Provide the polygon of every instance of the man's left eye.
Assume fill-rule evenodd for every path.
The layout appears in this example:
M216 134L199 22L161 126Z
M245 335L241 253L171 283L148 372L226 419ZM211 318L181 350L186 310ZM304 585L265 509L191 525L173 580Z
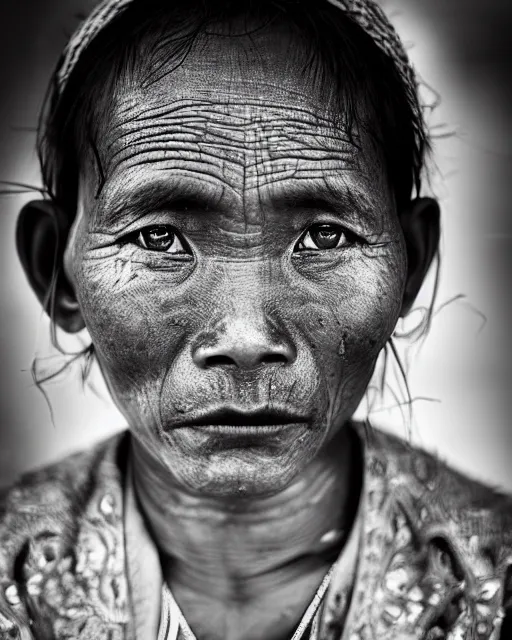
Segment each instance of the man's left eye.
M338 248L346 244L350 244L347 233L341 226L333 224L316 224L309 228L303 235L297 243L294 250L296 251L311 250L326 250Z
M158 225L160 226L148 227L143 229L136 235L135 242L141 247L148 250L168 253L173 254L189 254L179 237L173 229L166 225Z

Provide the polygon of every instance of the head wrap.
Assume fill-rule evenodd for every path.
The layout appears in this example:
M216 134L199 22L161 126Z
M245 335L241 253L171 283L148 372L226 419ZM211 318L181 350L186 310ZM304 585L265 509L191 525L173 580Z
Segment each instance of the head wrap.
M416 76L400 39L397 33L382 10L374 0L317 0L329 3L343 11L370 36L377 46L388 56L392 59L398 72L401 77L411 105L417 114L421 115L421 109L418 101ZM58 94L62 94L69 78L82 54L94 38L135 0L103 0L80 26L71 38L62 56L56 72L56 88Z

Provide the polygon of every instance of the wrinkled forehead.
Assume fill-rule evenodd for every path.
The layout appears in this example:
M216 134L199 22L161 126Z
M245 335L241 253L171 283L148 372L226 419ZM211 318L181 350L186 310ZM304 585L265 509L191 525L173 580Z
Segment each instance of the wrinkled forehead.
M167 110L174 106L182 114L199 109L201 104L208 104L215 108L219 116L228 116L231 110L235 120L253 114L255 118L272 119L280 109L292 109L310 130L329 127L334 129L339 115L339 97L334 89L334 84L322 73L318 63L311 64L309 48L287 23L274 23L267 27L241 21L215 25L194 39L192 46L183 51L180 44L184 34L180 32L156 38L148 38L139 51L135 63L120 79L104 131L126 124L133 118L145 118L148 125L157 118L159 109L171 116L173 112Z
M106 177L122 173L127 180L139 170L142 162L148 168L164 161L175 170L193 160L205 163L205 170L236 173L243 170L247 186L253 183L265 184L270 175L274 176L294 170L296 176L352 168L362 156L359 132L348 126L340 115L340 101L327 81L309 61L309 52L297 35L284 23L261 29L245 22L238 24L219 24L197 38L185 55L175 50L182 34L175 34L167 42L153 41L146 43L135 66L119 85L98 137Z

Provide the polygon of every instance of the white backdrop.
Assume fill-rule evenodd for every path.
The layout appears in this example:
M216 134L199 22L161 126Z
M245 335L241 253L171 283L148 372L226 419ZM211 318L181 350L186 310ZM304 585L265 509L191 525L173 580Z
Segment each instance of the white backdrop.
M448 12L444 1L394 0L386 4L405 40L414 44L410 52L422 77L443 97L430 122L441 132L453 131L457 134L437 141L435 152L439 170L432 186L441 201L443 214L442 275L437 306L463 293L465 297L441 309L420 352L414 348L407 358L414 413L413 423L408 426L399 409L385 410L397 401L388 393L372 414L372 421L406 437L410 430L413 441L433 450L469 474L512 489L509 381L512 368L508 351L508 326L511 319L506 269L511 239L505 190L512 179L508 143L511 121L499 83L490 71L495 63L475 48L488 32L477 3L450 0L451 9L464 6L464 14ZM29 369L35 353L47 354L48 324L26 282L14 254L14 227L17 212L30 195L3 197L0 221L0 355L2 359L0 405L3 417L0 438L0 484L10 481L15 473L58 458L124 426L123 419L110 402L97 375L93 379L99 395L80 386L78 369L47 389L53 412L53 422L44 396L33 386ZM34 132L23 128L34 126L49 74L64 41L64 36L76 23L75 14L91 5L83 0L51 0L47 2L4 0L0 9L0 29L7 37L0 41L0 81L7 90L1 104L0 143L0 179L39 184L34 152ZM506 10L505 4L499 1L486 3L487 17ZM465 47L473 53L474 67L464 65ZM423 289L419 303L428 303L432 282ZM468 33L467 43L460 34ZM483 327L482 314L488 319Z

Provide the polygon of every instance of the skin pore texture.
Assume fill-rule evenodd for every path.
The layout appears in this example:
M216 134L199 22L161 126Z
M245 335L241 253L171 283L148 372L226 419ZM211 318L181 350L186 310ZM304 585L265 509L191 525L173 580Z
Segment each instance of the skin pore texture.
M382 160L368 138L334 126L332 114L310 76L302 72L301 48L293 36L275 25L246 37L226 38L220 33L201 37L181 66L150 84L129 78L115 97L97 142L105 180L98 195L98 167L90 161L83 169L79 207L66 250L65 265L109 389L134 433L132 471L138 502L163 559L164 575L193 630L200 640L283 639L291 636L354 518L353 497L360 485L360 452L347 424L365 392L379 353L390 336L402 309L407 273L405 241ZM267 409L269 427L209 426L205 413L227 409L249 414Z

